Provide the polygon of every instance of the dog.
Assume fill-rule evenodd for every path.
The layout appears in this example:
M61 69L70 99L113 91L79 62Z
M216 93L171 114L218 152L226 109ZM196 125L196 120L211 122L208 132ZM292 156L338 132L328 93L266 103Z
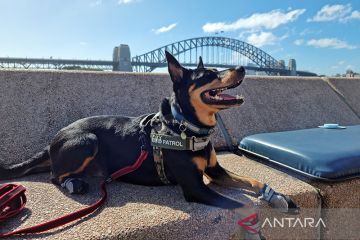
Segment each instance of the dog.
M89 186L83 178L84 175L101 175L106 176L125 166L131 165L137 158L142 148L146 148L149 152L148 157L137 170L121 177L122 181L136 184L156 186L167 184L180 184L186 201L200 203L227 209L239 209L247 215L255 211L253 207L246 203L228 198L209 188L203 181L203 176L207 177L211 182L221 186L244 189L253 192L276 208L289 213L297 213L299 209L291 199L275 191L265 184L249 177L239 176L225 169L218 163L215 150L209 139L210 135L217 123L216 113L222 110L240 106L245 100L240 96L233 96L222 93L226 90L238 87L243 81L245 74L245 70L242 66L221 71L204 67L201 57L196 69L186 69L170 53L166 52L169 73L173 84L173 91L170 97L164 99L160 105L160 111L156 114L148 114L137 117L113 116L95 116L81 119L60 130L55 136L49 146L25 162L0 171L2 179L17 177L32 173L41 172L51 169L51 179L53 183L62 186L71 193L81 194L87 192ZM190 147L183 147L190 143Z

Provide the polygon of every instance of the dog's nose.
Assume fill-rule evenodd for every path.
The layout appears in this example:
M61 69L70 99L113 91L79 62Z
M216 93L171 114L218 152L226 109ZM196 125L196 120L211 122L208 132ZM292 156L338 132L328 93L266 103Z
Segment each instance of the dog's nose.
M245 68L243 66L239 66L234 69L239 73L244 73L245 72Z

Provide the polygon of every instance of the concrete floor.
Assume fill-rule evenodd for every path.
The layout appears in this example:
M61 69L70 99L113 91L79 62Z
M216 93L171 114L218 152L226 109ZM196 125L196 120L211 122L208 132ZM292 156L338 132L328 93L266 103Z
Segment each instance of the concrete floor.
M181 190L178 186L146 187L116 182L108 186L109 198L104 208L84 219L47 233L31 236L23 236L13 239L229 239L240 231L240 226L236 225L237 220L233 212L195 203L189 203L184 200ZM99 191L97 183L99 179L92 179L91 184L91 193L81 196L72 196L63 192L49 182L49 174L39 174L17 179L16 183L24 185L28 189L26 193L28 198L27 208L23 213L1 226L1 231L5 231L27 227L64 215L92 203L97 199ZM310 185L288 175L256 162L230 153L223 153L218 156L221 164L228 169L236 173L254 177L269 184L276 190L292 197L302 209L312 209L310 213L317 217L320 213L320 199L317 191ZM265 228L263 232L268 239L295 239L300 235L308 239L319 239L320 235L317 229L305 232L289 231L281 231ZM241 191L232 189L226 190L214 186L215 190L236 199L244 198ZM261 212L269 209L267 204L251 197L258 207L261 219L265 217Z

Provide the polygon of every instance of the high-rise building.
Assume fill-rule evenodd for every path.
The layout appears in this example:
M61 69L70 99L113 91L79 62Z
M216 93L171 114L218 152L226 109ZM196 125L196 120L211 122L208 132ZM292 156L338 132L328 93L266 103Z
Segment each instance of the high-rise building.
M281 69L285 69L285 61L284 60L280 60L279 63Z
M288 66L289 70L293 71L294 69L296 72L296 60L294 59L289 59L289 61Z
M288 69L289 69L291 73L289 74L292 76L296 76L296 60L294 59L289 59Z

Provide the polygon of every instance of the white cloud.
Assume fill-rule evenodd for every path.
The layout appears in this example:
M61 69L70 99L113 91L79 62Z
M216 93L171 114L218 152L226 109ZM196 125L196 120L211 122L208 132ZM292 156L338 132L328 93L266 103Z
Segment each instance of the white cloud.
M360 19L360 11L354 10L356 11L353 11L349 18L350 19Z
M294 44L300 46L298 45L302 45L304 43L304 39L298 39L294 41Z
M119 0L118 3L120 5L124 4L128 4L140 1L138 0Z
M308 19L308 21L322 22L323 21L330 21L344 18L345 16L351 12L352 8L350 4L344 5L337 4L335 5L326 5L321 8L312 19Z
M208 32L231 31L235 31L239 29L274 29L281 25L289 23L294 21L301 15L305 12L305 9L298 9L290 11L285 13L278 9L279 10L275 10L265 13L253 13L250 17L246 18L241 18L234 22L230 23L221 22L211 23L207 23L202 27L204 32Z
M257 47L261 47L265 45L273 45L280 39L271 32L261 32L259 33L253 33L247 37L247 42Z
M238 38L243 39L244 39L252 33L258 33L259 31L260 30L251 29L249 30L241 31L238 37Z
M324 38L320 39L312 39L308 41L307 40L307 45L312 46L319 48L324 48L343 49L353 49L357 48L357 47L346 42L335 38Z
M323 31L321 30L316 30L316 31L308 29L309 28L306 28L298 34L301 36L303 36L311 34L319 34Z
M174 23L167 26L164 26L157 29L152 29L152 31L156 33L157 34L158 34L170 31L171 30L176 27L177 23Z
M356 10L352 12L352 8L351 4L342 5L340 4L337 4L333 5L326 5L321 8L316 14L314 17L307 19L308 22L319 22L332 21L347 22L348 20L355 19L360 19L360 12Z

